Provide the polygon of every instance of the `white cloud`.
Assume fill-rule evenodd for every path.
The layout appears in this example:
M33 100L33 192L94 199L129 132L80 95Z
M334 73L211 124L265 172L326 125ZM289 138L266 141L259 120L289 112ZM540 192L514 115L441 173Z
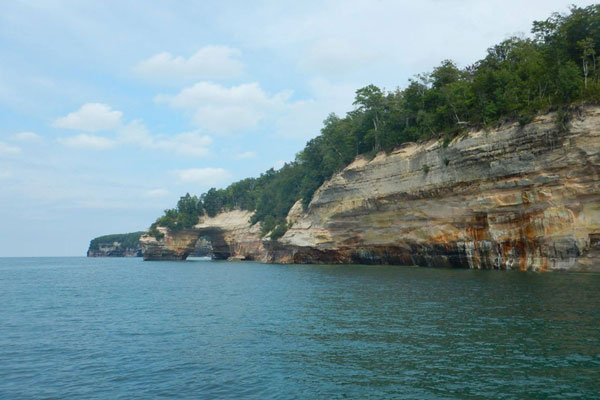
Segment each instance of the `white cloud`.
M250 83L229 87L209 82L200 82L183 90L175 95L159 95L154 99L158 102L164 102L175 108L184 110L199 128L217 134L224 134L242 131L251 131L261 125L280 137L305 139L316 136L320 131L323 121L329 113L334 112L341 116L351 109L356 85L347 83L334 83L324 78L315 78L308 81L311 97L290 102L291 91L282 91L270 96L256 83Z
M43 141L43 137L33 132L25 131L26 132L21 132L14 135L12 138L14 140L31 143L39 143Z
M237 59L242 55L239 50L225 46L207 46L198 50L197 52L187 59L180 56L174 56L167 52L161 52L139 63L134 69L135 72L148 79L163 81L173 81L178 82L207 79L223 79L232 78L240 75L243 70L243 63Z
M205 156L209 154L207 146L211 144L212 140L209 136L203 135L193 132L187 132L168 137L166 136L157 136L153 144L153 148L173 151L181 155L194 156Z
M100 200L84 200L76 202L75 206L80 208L87 209L110 210L135 210L140 209L141 205L139 201L133 200L128 201L108 199L104 199Z
M134 120L119 129L117 133L119 141L129 144L133 144L137 145L141 147L151 147L152 142L153 138L148 130L141 120Z
M55 120L54 126L60 128L85 131L90 132L102 131L115 129L121 125L122 111L112 110L109 105L98 103L86 103L78 110Z
M291 95L289 91L269 95L256 83L249 83L236 86L228 87L209 82L199 82L192 86L184 89L176 95L158 95L155 101L168 103L173 108L182 109L190 113L193 121L199 127L214 133L230 133L245 130L251 130L257 127L260 122L269 116L285 109L286 103Z
M113 147L117 144L114 140L100 136L88 134L81 134L73 136L62 138L57 138L58 142L68 147L75 148L86 149L101 150L105 150Z
M311 99L301 100L288 104L286 112L279 115L275 123L275 133L278 137L307 139L318 135L325 119L332 111L342 117L348 111L352 109L352 101L356 87L349 84L333 84L328 80L321 78L309 80Z
M206 135L202 135L196 132L186 132L173 135L162 134L152 135L141 120L134 120L125 125L121 123L122 112L116 111L111 111L109 106L101 105L96 111L102 109L109 112L103 114L113 119L112 123L103 125L108 130L113 131L116 135L115 139L86 133L69 137L59 138L58 142L68 147L102 150L114 147L118 144L128 144L144 149L168 151L183 155L197 157L209 155L208 146L212 143L212 139ZM89 102L78 111L62 118L67 119L75 126L91 115ZM60 117L57 121L62 120Z
M330 38L322 40L315 41L313 45L308 49L306 57L301 59L300 64L303 68L313 72L321 73L330 76L336 77L359 69L363 67L374 63L378 57L377 53L368 48L361 48L356 46L356 44L347 40Z
M258 157L256 156L258 155L254 152L250 151L246 151L238 154L236 154L232 157L237 160L246 159L250 159Z
M173 171L180 183L193 183L202 184L206 186L216 185L224 182L232 178L231 174L226 170L222 168L198 168L177 170Z
M7 179L11 177L12 175L12 173L8 170L0 170L0 180L3 179Z
M11 154L18 154L22 151L19 147L10 145L3 142L0 142L0 154L10 155Z
M144 193L145 196L151 198L158 198L166 196L169 194L169 191L163 188L159 188L155 189L149 190Z
M141 121L134 120L119 130L118 135L119 140L125 143L135 144L142 148L149 149L171 151L181 155L198 157L205 156L209 154L208 146L212 143L212 139L206 135L201 135L196 132L187 132L174 135L152 135Z

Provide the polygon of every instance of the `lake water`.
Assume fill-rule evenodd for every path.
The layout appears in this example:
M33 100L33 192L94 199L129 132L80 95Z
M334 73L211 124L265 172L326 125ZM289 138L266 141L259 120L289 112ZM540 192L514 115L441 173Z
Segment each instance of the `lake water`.
M0 258L0 399L11 399L250 398L261 399L414 398L433 399L508 398L598 398L600 394L600 275L586 274L502 272L419 268L415 267L281 265L200 261L174 262L145 262L137 259L38 258Z

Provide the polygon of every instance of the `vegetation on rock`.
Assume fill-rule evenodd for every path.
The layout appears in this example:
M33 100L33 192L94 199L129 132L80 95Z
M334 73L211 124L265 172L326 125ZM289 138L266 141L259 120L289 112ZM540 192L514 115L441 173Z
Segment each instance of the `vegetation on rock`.
M156 228L159 226L168 228L174 231L193 227L198 221L198 217L204 214L205 209L201 200L196 196L191 196L188 192L186 195L181 197L177 204L176 208L165 210L164 215L158 218L151 226L149 230L149 234L160 240L164 235Z
M93 239L90 243L89 249L94 251L99 250L101 246L113 246L114 243L119 243L118 247L123 249L132 248L134 249L139 246L139 237L146 232L132 232L134 233L118 234L114 234L101 236Z
M557 122L560 130L566 129L568 115L563 108L577 101L597 102L600 98L600 68L597 55L600 51L600 4L582 8L573 6L568 15L554 14L546 20L533 22L532 38L512 37L490 48L484 58L464 68L459 68L453 61L445 60L431 72L417 75L404 89L383 90L371 84L356 91L355 108L343 117L331 114L325 119L321 134L309 141L295 159L278 170L270 169L256 178L248 178L234 183L224 189L213 188L199 197L187 195L180 199L175 209L170 209L152 225L151 232L159 233L155 226L164 226L175 230L194 226L199 215L213 216L222 211L236 208L254 211L251 223L261 223L263 235L271 232L270 238L281 237L287 228L286 216L293 204L300 199L306 208L316 190L336 172L346 166L359 155L373 155L380 151L388 152L406 142L443 137L446 146L454 136L469 128L488 127L509 121L516 121L523 125L531 121L537 113L558 110Z

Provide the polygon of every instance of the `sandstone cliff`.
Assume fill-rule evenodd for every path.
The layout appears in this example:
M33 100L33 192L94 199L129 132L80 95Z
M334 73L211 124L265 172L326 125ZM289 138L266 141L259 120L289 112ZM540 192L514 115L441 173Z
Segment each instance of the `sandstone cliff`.
M305 214L296 205L289 213L294 224L279 241L260 240L258 227L249 226L249 213L234 211L201 220L194 231L212 235L222 246L221 255L272 262L295 263L362 263L533 270L600 270L600 108L588 106L578 111L566 130L558 128L553 114L540 116L524 127L514 123L495 130L472 132L456 139L445 148L441 141L405 145L388 155L379 154L372 160L359 158L323 185L317 192ZM151 248L148 244L144 249L145 257Z
M174 261L185 260L193 251L200 236L199 232L193 229L185 229L174 232L162 227L157 227L158 231L163 236L159 238L146 234L139 239L143 250L143 260L163 260Z
M116 244L103 246L97 249L88 249L87 253L87 257L142 257L142 249L141 244L135 247L121 247L117 242Z
M207 216L200 218L198 224L192 229L173 231L161 227L157 228L164 236L160 239L146 234L139 239L144 249L143 256L145 260L185 260L193 251L199 238L203 236L210 238L211 242L213 258L218 259L265 260L265 252L260 235L260 228L258 224L252 226L249 221L252 213L247 211L234 210L223 212L212 218Z

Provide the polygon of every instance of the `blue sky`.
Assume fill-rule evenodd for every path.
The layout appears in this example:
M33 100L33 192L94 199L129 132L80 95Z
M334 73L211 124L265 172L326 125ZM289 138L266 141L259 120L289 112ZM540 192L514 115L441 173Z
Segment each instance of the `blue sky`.
M591 1L523 0L321 1L82 1L0 0L0 215L1 221L0 256L41 256L84 255L90 240L99 235L143 230L185 193L199 194L213 186L220 187L290 161L308 140L318 134L323 119L332 111L342 115L352 109L354 90L371 83L389 89L404 86L414 74L427 71L448 57L463 67L482 57L488 47L512 35L528 35L532 21L547 18L552 11L566 12L569 4L590 5Z

